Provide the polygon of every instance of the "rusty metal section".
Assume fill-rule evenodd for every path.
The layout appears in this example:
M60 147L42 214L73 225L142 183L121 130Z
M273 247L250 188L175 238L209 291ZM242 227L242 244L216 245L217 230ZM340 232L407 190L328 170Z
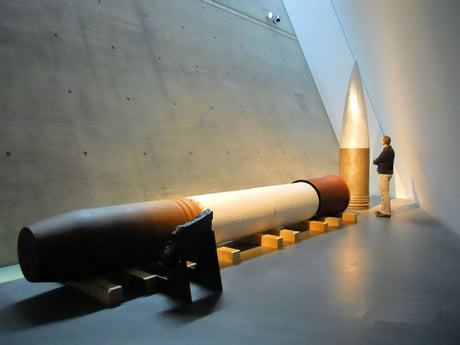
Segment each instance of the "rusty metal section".
M344 211L348 206L350 199L350 191L348 186L342 178L334 175L327 175L322 177L294 181L294 183L303 182L310 184L317 192L319 197L319 206L315 216L319 217L324 216L331 216Z
M173 198L164 200L87 209L77 210L46 219L23 228L18 236L18 256L20 265L25 277L31 282L48 281L61 281L86 279L157 260L172 231L179 225L189 222L201 212L197 204L185 198Z

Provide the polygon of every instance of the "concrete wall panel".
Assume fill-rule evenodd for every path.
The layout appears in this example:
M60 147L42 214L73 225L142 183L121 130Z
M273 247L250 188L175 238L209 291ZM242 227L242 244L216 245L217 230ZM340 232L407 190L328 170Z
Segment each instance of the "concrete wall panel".
M260 6L250 1L180 1L28 0L0 1L0 266L16 263L16 236L22 226L67 210L158 199L172 196L201 194L289 182L295 179L338 172L338 145L312 78L281 1L269 1ZM269 6L282 15L282 22L276 27L265 18Z

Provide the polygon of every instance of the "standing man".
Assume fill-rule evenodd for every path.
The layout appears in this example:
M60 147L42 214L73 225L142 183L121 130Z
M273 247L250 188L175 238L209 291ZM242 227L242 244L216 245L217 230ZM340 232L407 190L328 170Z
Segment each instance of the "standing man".
M378 183L381 196L381 203L379 211L376 211L376 217L391 217L390 192L389 194L390 180L393 174L393 167L395 154L393 149L390 144L392 139L388 136L383 136L381 142L383 150L379 156L375 160L374 158L373 164L377 165L378 179Z

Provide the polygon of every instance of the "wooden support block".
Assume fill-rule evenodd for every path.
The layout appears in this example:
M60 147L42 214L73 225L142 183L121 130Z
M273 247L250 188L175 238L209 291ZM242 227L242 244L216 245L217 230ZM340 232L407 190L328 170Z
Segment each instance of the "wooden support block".
M155 293L159 291L159 277L158 275L149 273L142 270L137 269L133 269L126 272L137 284L141 286L142 290L146 293Z
M239 264L241 260L240 257L240 250L232 248L226 247L219 247L218 249L217 247L218 260L226 263L234 265L235 264Z
M343 212L342 215L342 219L345 223L346 222L356 223L357 221L358 214L354 213L347 212Z
M309 230L314 231L328 232L328 223L321 221L309 221Z
M263 234L265 235L261 235L261 246L276 249L281 249L283 246L283 237L269 234Z
M327 222L329 227L337 228L341 228L343 225L342 219L337 217L325 217L324 222L325 220L326 224Z
M186 261L187 267L187 268L191 269L195 269L197 265L197 263L189 261Z
M123 289L121 285L116 284L104 279L93 279L95 280L81 281L70 282L64 283L72 288L82 292L96 299L102 303L106 306L110 307L114 307L122 303L123 297Z
M299 241L300 239L300 233L299 231L284 229L283 229L279 231L279 235L282 237L285 242L290 243L295 243Z

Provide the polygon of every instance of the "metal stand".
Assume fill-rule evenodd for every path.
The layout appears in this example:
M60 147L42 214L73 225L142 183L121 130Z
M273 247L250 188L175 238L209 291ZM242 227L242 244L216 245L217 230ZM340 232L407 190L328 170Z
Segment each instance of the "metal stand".
M201 285L209 289L219 292L223 290L222 285L219 265L216 248L214 233L212 229L212 211L208 209L200 214L191 221L177 227L173 233L171 239L165 249L159 264L159 275L163 277L160 283L160 291L163 293L181 301L191 303L192 299L190 285L191 282Z

